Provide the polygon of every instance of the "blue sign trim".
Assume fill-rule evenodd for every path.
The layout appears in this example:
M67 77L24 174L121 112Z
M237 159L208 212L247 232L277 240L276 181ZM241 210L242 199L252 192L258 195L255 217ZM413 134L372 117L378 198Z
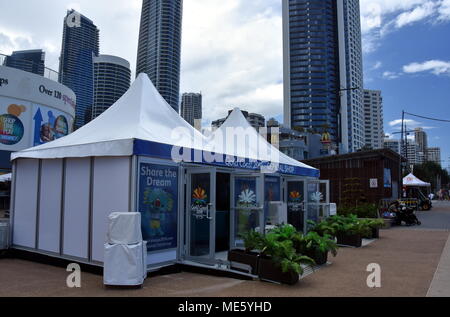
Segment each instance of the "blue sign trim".
M192 158L192 161L186 163L195 163L223 167L236 168L257 171L261 171L261 169L272 169L272 162L257 161L246 158L232 157L222 154L215 155L215 157L219 157L219 159L212 163L205 160L203 151L199 150L189 149L188 157ZM148 156L161 159L172 160L172 145L158 143L149 141L135 140L134 145L133 154L139 156ZM286 175L290 175L307 177L320 178L320 170L282 164L277 164L276 169L272 173L280 173ZM194 158L201 158L201 161L194 160ZM209 152L209 154L215 154L210 152Z

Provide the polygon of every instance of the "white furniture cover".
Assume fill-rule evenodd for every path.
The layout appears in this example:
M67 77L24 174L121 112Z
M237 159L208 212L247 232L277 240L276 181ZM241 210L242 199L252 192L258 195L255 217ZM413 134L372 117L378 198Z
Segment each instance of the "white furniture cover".
M147 274L146 261L146 252L147 246L145 241L140 243L131 245L115 244L105 244L104 269L104 284L110 286L138 286L143 284Z
M116 212L109 215L108 220L108 225L107 242L110 244L137 244L143 240L142 236L141 225L141 214L136 212Z

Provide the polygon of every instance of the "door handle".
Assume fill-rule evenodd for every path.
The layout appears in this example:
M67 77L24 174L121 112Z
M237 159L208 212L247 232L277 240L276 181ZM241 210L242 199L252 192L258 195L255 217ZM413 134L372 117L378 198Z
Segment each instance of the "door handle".
M213 206L214 205L210 203L208 204L207 213L207 219L209 220L213 220L213 217L211 215L211 209Z

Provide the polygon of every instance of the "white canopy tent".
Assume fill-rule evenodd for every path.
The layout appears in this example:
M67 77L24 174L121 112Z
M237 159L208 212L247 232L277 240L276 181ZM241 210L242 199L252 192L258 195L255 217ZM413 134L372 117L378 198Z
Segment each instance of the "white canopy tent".
M427 183L421 180L411 173L403 179L403 185L406 187L431 187L431 183Z
M140 74L129 90L112 106L100 116L80 129L65 137L43 145L12 154L12 160L23 158L53 159L57 158L80 157L125 156L133 155L134 140L141 140L190 148L197 143L200 147L204 139L203 135L178 115L174 109L170 107L151 82L147 75ZM176 131L186 132L181 137Z
M235 108L221 127L213 132L206 147L209 151L216 152L220 151L228 156L232 156L267 162L278 165L275 171L284 174L293 174L300 176L319 177L319 170L291 158L272 145L260 134L250 124L244 116L240 109Z
M173 200L181 208L184 187L182 162L216 166L233 169L249 169L258 172L269 163L280 163L277 172L283 174L318 178L320 171L289 158L270 145L253 129L253 135L262 145L261 152L249 142L233 151L214 151L222 160L209 162L201 155L201 160L188 161L182 154L179 161L174 161L174 154L187 153L190 159L196 158L199 154L210 153L219 137L216 132L216 141L209 140L180 117L156 90L147 75L141 73L128 91L113 105L99 117L68 136L43 145L12 154L13 168L13 181L11 201L12 243L14 248L92 264L102 265L104 257L103 247L107 229L106 218L113 212L137 211L140 198L140 167L144 160L151 160L153 165L143 173L151 173L153 168L159 172L168 171L167 166L171 168L169 174L178 190ZM240 111L235 111L223 127L250 127ZM177 251L171 250L161 258L152 253L152 264L168 263L177 259ZM225 160L231 156L244 160L244 164L234 165ZM184 222L178 219L179 225ZM160 183L166 184L167 179Z

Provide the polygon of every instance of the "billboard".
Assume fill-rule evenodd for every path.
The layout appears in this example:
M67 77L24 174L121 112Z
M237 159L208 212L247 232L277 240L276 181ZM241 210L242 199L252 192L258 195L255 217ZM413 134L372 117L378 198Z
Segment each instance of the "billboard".
M0 98L0 150L15 151L21 150L30 147L30 143L28 129L28 124L30 120L32 109L31 104L26 102L10 98Z
M59 83L35 74L0 65L0 151L15 152L52 141L71 133L75 114L75 105L76 97L72 90Z
M171 166L148 163L142 159L139 164L138 189L138 209L142 217L142 229L143 239L147 241L147 250L150 252L169 250L177 248L178 228L178 180L179 174L177 166Z
M70 116L60 111L47 107L39 105L34 104L33 107L33 146L37 146L45 143L50 142L62 137L66 136L70 133L71 129L70 128L73 122Z

